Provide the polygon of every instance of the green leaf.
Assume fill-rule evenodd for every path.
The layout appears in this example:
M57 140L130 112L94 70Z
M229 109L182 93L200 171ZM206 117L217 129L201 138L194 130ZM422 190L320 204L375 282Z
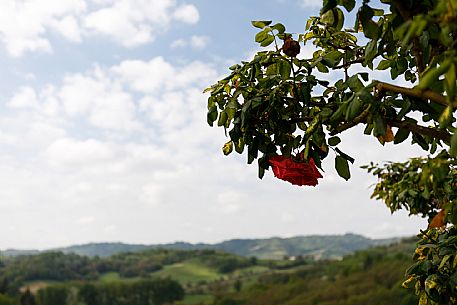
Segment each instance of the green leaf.
M304 141L307 141L316 130L320 122L320 116L319 114L315 116L310 124L306 130L305 133Z
M410 133L411 132L407 129L403 128L399 128L396 134L395 135L394 140L394 144L398 144L401 143L407 139Z
M365 81L368 82L369 78L369 74L366 72L363 72L359 73L360 77Z
M287 80L290 76L292 67L288 61L283 60L278 62L279 68L279 72L283 80Z
M267 35L267 38L263 40L260 44L262 47L265 47L271 44L274 40L274 36L272 35Z
M341 139L339 137L335 136L333 137L332 137L328 139L328 143L330 146L334 146L338 145L341 141Z
M272 29L276 30L280 33L278 34L282 34L284 33L286 29L284 25L280 23L275 24L273 27L272 25Z
M363 105L363 103L360 98L356 97L349 102L348 107L345 118L347 122L348 121L353 120L357 115L361 113Z
M353 10L355 6L356 2L355 0L337 0L338 4L344 6L345 9L349 12Z
M329 70L325 65L320 62L319 61L316 65L317 68L319 72L324 73L328 73L329 71Z
M217 106L216 108L216 106L212 106L209 110L207 114L207 121L210 126L213 126L214 120L215 122L218 116Z
M440 128L445 128L451 124L453 120L453 109L452 105L450 105L446 107L440 116L439 121Z
M344 21L344 14L342 10L338 8L335 8L333 9L334 13L335 21L333 25L338 31L341 31L342 27L343 29Z
M454 133L451 138L450 145L450 147L449 154L454 157L457 157L457 132L454 132Z
M445 87L447 95L448 102L451 103L455 98L457 88L456 87L456 82L457 72L456 63L452 63L449 68L445 76Z
M391 65L391 61L389 60L381 60L376 69L379 70L384 70L390 67Z
M269 168L269 164L268 160L267 155L264 154L261 158L258 159L258 176L261 180L263 178L265 171L265 170Z
M329 67L333 67L337 64L339 63L343 56L343 53L340 52L336 50L333 51L328 53L323 56L322 61L323 63Z
M259 179L262 179L263 178L265 173L265 169L259 165L258 168L258 175ZM260 164L260 159L258 160L259 162Z
M330 118L330 121L333 122L334 122L342 118L346 111L348 104L347 102L342 104L339 107L333 114Z
M386 134L387 125L384 118L379 114L378 114L374 116L374 122L373 120L374 126L373 135L376 137L382 136Z
M336 146L335 150L337 153L345 159L353 164L355 161L355 159L343 152L338 148Z
M226 143L225 143L222 149L223 152L226 156L230 154L233 150L233 143L234 142L230 141Z
M336 0L323 0L323 6L320 12L321 15L326 13L328 11L332 9L337 6Z
M402 119L410 109L411 106L411 102L407 99L403 101L402 107L400 111L397 116L398 119Z
M358 75L353 75L347 80L347 84L351 90L351 91L355 92L363 88L364 86L363 84L358 77Z
M235 149L237 153L242 154L244 150L244 140L243 138L239 138L241 139L237 139L239 140L235 142Z
M432 85L433 83L438 80L439 76L446 72L451 63L450 59L445 61L438 67L432 68L429 70L427 72L420 80L419 85L416 87L419 89L426 89L433 86Z
M379 34L379 30L378 25L374 21L370 19L365 23L362 24L364 35L368 38L375 40L378 38Z
M349 180L350 178L350 172L348 162L346 159L341 156L337 155L335 159L335 167L339 176L346 180Z
M227 122L228 116L226 112L224 111L223 110L220 114L218 122L218 126L223 126Z
M337 16L336 17L333 10L329 10L322 15L321 16L321 21L330 26L333 26L336 20Z
M377 40L371 40L367 45L365 51L365 58L364 62L366 63L371 62L376 55L377 53Z
M271 21L251 21L251 24L255 27L262 29L267 26L271 24L273 22Z
M255 35L255 41L259 43L263 41L269 37L267 36L272 36L268 34L268 31L264 31L266 30L260 32Z

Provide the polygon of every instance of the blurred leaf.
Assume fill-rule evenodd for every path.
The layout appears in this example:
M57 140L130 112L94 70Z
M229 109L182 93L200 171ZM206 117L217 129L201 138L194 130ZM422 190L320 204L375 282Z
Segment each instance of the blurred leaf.
M233 142L231 141L227 141L229 142L225 143L222 149L223 152L226 156L230 154L233 150Z
M439 118L439 122L440 128L445 128L451 124L453 119L453 109L452 105L450 105L446 107L442 113Z
M450 144L450 148L449 152L451 156L456 157L457 157L457 132L454 132L454 133L451 138Z

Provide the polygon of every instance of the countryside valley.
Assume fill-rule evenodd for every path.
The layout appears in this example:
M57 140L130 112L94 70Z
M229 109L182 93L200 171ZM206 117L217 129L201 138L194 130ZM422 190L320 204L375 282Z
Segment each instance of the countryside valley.
M216 244L199 244L177 243L165 245L130 245L118 243L90 244L43 251L30 251L9 250L0 252L0 305L34 304L41 305L106 305L187 304L229 305L258 304L266 305L293 304L345 305L366 304L417 304L417 299L413 291L401 287L404 277L404 271L413 263L411 255L415 247L415 239L391 239L375 240L352 234L339 236L308 236L304 237L239 240L232 240Z

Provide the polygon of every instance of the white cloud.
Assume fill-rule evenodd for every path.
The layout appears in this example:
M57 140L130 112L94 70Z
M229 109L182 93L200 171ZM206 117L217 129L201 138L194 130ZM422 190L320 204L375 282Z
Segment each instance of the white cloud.
M134 119L136 107L133 101L131 94L125 92L117 81L111 79L105 72L98 68L96 68L85 75L81 74L68 75L64 80L64 84L58 92L58 96L62 102L64 110L69 116L78 116L87 118L93 126L110 129L129 130L140 128L140 124Z
M95 222L96 220L97 219L93 216L86 216L79 218L77 221L78 224L85 225L91 224Z
M157 91L170 90L178 90L193 85L204 86L208 84L208 80L215 79L216 73L214 69L211 65L197 61L191 63L182 67L177 68L165 61L163 57L157 57L147 62L136 60L127 60L122 62L117 66L113 66L112 71L116 74L135 91L146 93L152 93Z
M199 50L204 49L208 44L210 40L208 36L194 35L187 40L183 39L179 39L172 42L173 43L169 46L172 48L181 48L190 47L194 49Z
M6 46L9 53L14 56L19 56L28 51L38 51L51 52L52 48L48 39L44 36L48 28L59 23L65 17L78 15L85 11L86 5L85 0L62 0L58 1L48 0L39 1L27 0L23 1L9 0L4 0L0 2L0 39Z
M184 39L178 39L174 41L173 41L170 46L172 48L182 48L188 46L188 42Z
M44 0L40 1L30 0L2 0L0 4L0 40L6 47L11 56L20 56L27 52L39 51L44 52L53 52L52 45L48 34L53 31L59 33L64 38L73 42L81 42L83 38L98 35L103 35L126 47L136 47L153 41L157 35L167 30L174 21L190 24L196 24L199 19L198 9L193 4L180 4L173 0L120 0L104 1L72 0Z
M246 203L244 201L245 197L242 192L234 190L227 190L222 192L217 195L218 208L222 213L227 214L231 214L239 212L242 208L242 205Z
M37 94L36 93L34 89L30 87L21 87L18 91L11 99L8 103L7 101L7 106L13 108L33 108L38 106Z
M188 4L185 4L180 6L173 12L173 16L175 20L190 24L194 24L198 22L199 20L199 13L196 7L192 5Z
M92 139L84 140L77 140L69 138L62 138L57 140L48 147L46 152L49 162L53 165L59 166L76 167L96 165L107 162L112 161L115 155L109 145L100 141Z
M81 42L82 40L81 33L81 29L77 19L73 16L69 15L64 17L60 20L56 20L52 25L53 29L57 31L67 39L70 41L77 42Z

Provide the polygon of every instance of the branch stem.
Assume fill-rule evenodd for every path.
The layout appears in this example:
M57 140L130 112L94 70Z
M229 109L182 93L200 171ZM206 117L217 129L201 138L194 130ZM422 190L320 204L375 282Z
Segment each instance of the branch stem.
M446 97L436 92L429 90L421 90L412 88L408 88L395 85L383 82L377 82L376 89L380 92L391 91L391 92L403 94L412 97L423 99L428 99L434 102L446 106L450 105L446 102ZM457 101L452 104L457 106Z

